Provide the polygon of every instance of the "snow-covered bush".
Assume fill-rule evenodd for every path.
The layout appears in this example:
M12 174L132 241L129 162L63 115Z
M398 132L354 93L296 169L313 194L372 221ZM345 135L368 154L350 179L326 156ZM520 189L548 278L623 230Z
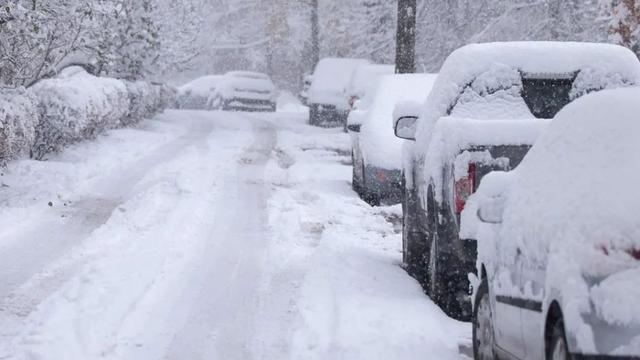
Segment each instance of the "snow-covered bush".
M38 116L37 109L37 101L30 93L23 88L16 89L8 88L0 88L0 165L9 160L27 154L34 142L35 138L35 127L37 123Z
M32 148L32 156L37 159L41 159L47 153L58 151L68 145L81 140L93 138L106 129L114 128L121 125L121 120L126 118L130 111L130 99L125 83L116 79L96 77L85 72L79 72L67 77L43 80L29 89L38 99L39 120L35 130L36 136L35 142Z
M139 122L143 119L152 117L169 106L174 101L175 93L174 89L165 85L153 84L142 81L134 81L136 82L124 81L128 93L129 103L129 110L126 115L120 121L120 126L130 126Z

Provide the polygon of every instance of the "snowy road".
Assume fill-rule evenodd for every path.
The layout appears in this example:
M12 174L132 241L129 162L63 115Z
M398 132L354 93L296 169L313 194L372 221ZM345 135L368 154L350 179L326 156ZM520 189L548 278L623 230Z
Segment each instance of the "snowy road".
M21 161L10 164L0 180L0 359L418 359L426 356L436 359L466 359L471 326L448 319L422 292L417 284L400 269L399 207L372 209L350 192L349 139L339 131L306 127L302 114L259 115L172 111L144 123L139 129L115 130L95 142L77 145L45 162Z

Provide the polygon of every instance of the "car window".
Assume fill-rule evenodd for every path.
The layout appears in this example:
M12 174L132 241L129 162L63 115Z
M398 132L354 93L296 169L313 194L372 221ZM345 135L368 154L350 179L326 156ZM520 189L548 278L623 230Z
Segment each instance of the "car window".
M575 76L568 77L564 76L541 78L524 76L522 80L522 96L533 115L537 118L551 119L565 106L572 100L570 96L573 86Z

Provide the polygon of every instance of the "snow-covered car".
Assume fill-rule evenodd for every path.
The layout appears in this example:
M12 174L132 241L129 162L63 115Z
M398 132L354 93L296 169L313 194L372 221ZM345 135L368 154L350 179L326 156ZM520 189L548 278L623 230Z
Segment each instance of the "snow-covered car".
M196 79L178 88L178 93L176 99L176 108L180 109L199 110L205 110L209 109L208 102L209 97L222 78L222 75L208 75Z
M362 113L359 117L350 116L350 122L348 126L352 141L353 175L352 180L353 188L366 201L374 205L399 203L402 198L402 140L395 137L391 125L396 104L400 102L425 100L435 80L436 75L428 74L412 74L408 75L383 75L367 95L367 99L358 100L370 104L365 110L355 110Z
M638 307L640 288L640 183L640 87L602 91L585 96L564 108L516 169L510 172L494 172L485 177L463 214L461 232L478 240L478 277L474 301L473 334L476 359L512 358L523 359L640 359L640 313Z
M604 44L537 42L470 44L452 53L445 62L421 113L396 119L396 135L406 139L417 139L406 145L404 157L405 194L404 203L403 259L407 270L421 282L434 301L453 317L466 320L471 316L468 274L475 270L476 242L459 238L459 218L467 199L474 191L484 175L494 170L510 170L516 167L552 118L568 103L592 91L640 84L640 63L635 55L624 47Z
M395 65L390 65L369 64L365 65L361 65L355 69L347 87L347 93L350 110L353 109L354 104L359 100L364 98L368 90L372 88L379 78L385 75L390 75L395 73Z
M209 101L210 105L213 109L225 111L260 111L275 112L276 108L277 96L276 87L268 75L256 72L240 71L233 71L225 74L216 87Z
M307 106L308 103L309 91L310 88L313 80L313 76L311 75L306 75L303 80L303 88L299 95L300 100L303 105Z
M313 80L309 92L308 104L310 108L309 123L311 125L334 126L332 125L344 126L349 110L349 99L347 93L347 87L355 70L362 65L369 64L369 60L359 59L327 58L321 60L316 67L313 76Z

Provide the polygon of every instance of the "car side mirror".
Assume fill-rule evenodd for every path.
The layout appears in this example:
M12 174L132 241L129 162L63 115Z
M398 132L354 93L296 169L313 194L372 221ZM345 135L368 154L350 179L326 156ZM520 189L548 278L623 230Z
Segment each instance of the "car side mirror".
M395 123L395 133L396 137L407 140L412 140L413 142L416 138L416 128L418 117L416 116L404 116L397 119Z
M397 137L408 140L415 140L416 134L418 116L422 107L421 103L409 101L411 102L401 102L396 105L393 114L393 126L395 134Z
M359 133L361 129L361 125L359 124L348 124L347 126L347 130L351 132L358 133Z
M504 209L505 203L505 199L502 197L496 197L494 198L488 199L482 202L478 208L477 216L483 223L492 224L499 224L503 222Z

